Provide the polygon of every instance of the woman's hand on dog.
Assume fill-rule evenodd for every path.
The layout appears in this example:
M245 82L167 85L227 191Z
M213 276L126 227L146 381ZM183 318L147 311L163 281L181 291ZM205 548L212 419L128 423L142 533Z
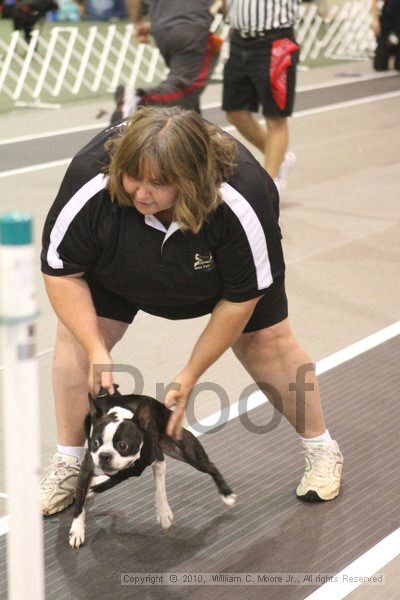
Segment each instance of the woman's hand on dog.
M166 430L166 434L178 440L182 439L182 424L185 414L185 408L191 392L197 381L198 380L191 375L184 372L175 377L172 386L175 388L169 390L165 398L165 406L170 409L176 407L169 419Z
M101 387L105 388L109 394L114 394L114 379L112 369L113 363L110 355L106 349L100 348L89 356L89 364L88 385L90 393L95 397L96 397Z

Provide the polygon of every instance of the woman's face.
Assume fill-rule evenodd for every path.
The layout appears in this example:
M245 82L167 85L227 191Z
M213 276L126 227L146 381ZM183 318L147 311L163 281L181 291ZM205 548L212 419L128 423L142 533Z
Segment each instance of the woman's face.
M174 207L177 194L177 189L171 185L160 185L157 180L149 179L143 179L141 182L136 180L124 173L122 180L122 184L124 189L131 198L134 206L142 215L152 215L162 211L166 211Z

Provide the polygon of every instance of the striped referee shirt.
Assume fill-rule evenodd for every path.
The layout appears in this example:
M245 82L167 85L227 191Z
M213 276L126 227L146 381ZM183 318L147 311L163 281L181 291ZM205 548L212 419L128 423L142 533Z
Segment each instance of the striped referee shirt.
M299 6L301 0L228 0L228 18L232 28L246 34L253 36L259 33L276 29L293 27L296 23L298 18Z

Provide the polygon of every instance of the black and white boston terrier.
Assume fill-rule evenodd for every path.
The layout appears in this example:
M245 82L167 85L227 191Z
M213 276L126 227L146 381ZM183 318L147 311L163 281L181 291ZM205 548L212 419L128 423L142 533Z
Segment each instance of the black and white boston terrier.
M152 466L156 486L155 499L157 520L163 529L169 529L173 520L173 515L167 500L165 484L166 465L164 454L173 458L187 463L202 472L208 473L213 479L219 491L223 503L230 507L235 504L236 496L229 487L216 467L209 459L204 449L196 437L187 430L183 429L181 440L176 440L164 433L172 411L153 398L141 395L121 395L115 387L115 393L110 395L102 389L95 401L89 394L90 412L85 418L84 427L88 445L81 467L78 481L73 522L69 534L69 542L72 547L79 548L85 542L85 502L87 497L104 491L131 477L139 477L147 466ZM95 468L108 477L105 481L90 487Z

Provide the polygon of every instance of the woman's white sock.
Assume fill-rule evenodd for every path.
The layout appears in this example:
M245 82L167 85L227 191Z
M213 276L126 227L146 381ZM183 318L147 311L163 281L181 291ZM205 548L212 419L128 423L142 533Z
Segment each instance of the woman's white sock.
M57 452L67 455L72 456L77 458L79 463L81 463L83 459L85 454L85 450L86 450L84 446L75 447L73 446L69 446L57 445Z
M325 442L332 441L332 439L330 435L329 430L326 429L324 433L319 436L312 438L305 438L301 436L300 437L302 441L309 442Z

